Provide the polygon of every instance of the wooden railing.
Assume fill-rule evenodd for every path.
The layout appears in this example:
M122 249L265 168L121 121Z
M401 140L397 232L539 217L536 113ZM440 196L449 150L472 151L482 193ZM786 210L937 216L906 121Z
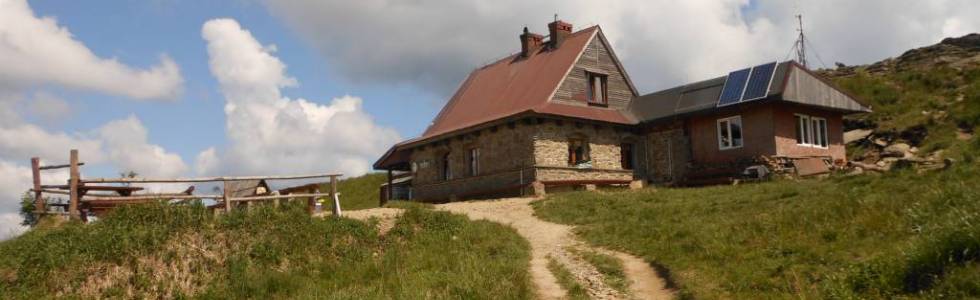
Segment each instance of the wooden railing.
M81 178L79 167L85 164L78 161L78 150L72 149L69 156L69 163L61 165L41 166L39 157L31 158L33 181L32 191L35 199L35 214L48 214L43 194L67 195L69 199L67 206L67 212L70 218L77 219L81 217L80 203L109 203L126 204L160 200L178 200L211 199L222 204L224 212L230 212L234 203L244 203L248 206L255 201L273 201L277 206L280 199L308 199L308 212L315 213L316 198L329 197L333 200L332 211L335 216L341 216L341 211L337 189L338 179L342 174L332 173L297 175L233 176L186 178L97 178L85 179ZM293 180L315 178L329 178L329 192L320 193L320 184L308 184L307 193L294 193L281 195L271 194L244 196L233 196L226 186L222 194L200 195L177 193L154 193L134 194L132 192L144 189L140 187L100 185L111 183L190 183L223 182L249 180ZM43 185L40 171L62 169L69 168L68 185ZM106 194L87 194L89 190L117 192L118 196Z

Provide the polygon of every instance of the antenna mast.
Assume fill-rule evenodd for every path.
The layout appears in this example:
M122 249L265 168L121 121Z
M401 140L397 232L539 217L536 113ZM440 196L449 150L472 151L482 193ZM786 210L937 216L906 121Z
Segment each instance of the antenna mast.
M795 16L798 20L798 30L799 34L798 39L796 43L796 53L798 62L805 67L809 67L806 58L805 41L805 37L802 22L802 16L803 15L799 14Z

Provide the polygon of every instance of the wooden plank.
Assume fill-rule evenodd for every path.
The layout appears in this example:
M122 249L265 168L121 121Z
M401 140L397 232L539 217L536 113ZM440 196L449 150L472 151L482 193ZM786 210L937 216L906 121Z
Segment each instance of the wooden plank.
M254 201L265 200L281 199L298 198L321 197L326 197L331 195L328 193L309 193L305 194L301 194L279 195L259 196L251 197L231 197L228 199L232 202Z
M40 162L38 157L32 157L31 160L32 171L33 181L33 188L35 200L35 213L41 213L46 211L44 200L42 196L41 180L40 175Z
M102 186L86 185L81 188L88 191L109 191L113 192L128 191L137 191L144 190L144 187L122 186Z
M56 190L42 189L40 190L44 193L55 194L65 195L69 195L69 193L68 191Z
M85 195L81 201L85 202L96 201L119 201L142 200L160 200L183 199L220 199L224 197L223 195L177 195L157 194L155 195L120 196L93 196Z
M69 196L70 200L69 205L69 213L72 219L79 219L80 215L79 208L79 196L80 196L78 188L80 183L78 164L78 149L70 149L69 192Z
M66 184L64 185L40 185L40 188L43 189L56 189L67 190L71 187L70 186Z
M266 176L233 176L211 177L189 178L164 179L162 178L103 178L87 179L80 181L83 183L174 183L183 182L187 183L196 182L210 182L225 181L248 180L285 180L298 179L321 178L336 176L342 176L342 174L334 174L321 174Z
M55 169L70 168L71 165L69 164L64 164L62 165L40 166L39 165L39 170L50 170ZM85 165L85 163L84 162L80 162L76 165L81 166Z

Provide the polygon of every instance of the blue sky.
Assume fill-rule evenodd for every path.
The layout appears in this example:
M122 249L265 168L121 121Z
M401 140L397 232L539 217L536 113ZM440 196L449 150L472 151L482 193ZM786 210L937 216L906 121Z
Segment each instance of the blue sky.
M870 63L953 36L980 31L980 3L972 0L919 1L915 0L694 0L690 1L650 0L594 1L588 0L498 1L384 0L248 0L52 1L0 0L0 238L23 231L16 213L18 198L30 183L29 157L40 156L47 163L63 163L70 148L81 149L85 177L110 176L129 169L150 177L255 174L286 174L337 171L353 176L369 172L371 163L395 142L419 135L466 75L480 65L520 50L517 37L525 25L533 32L544 33L554 14L578 28L599 24L639 91L647 92L722 75L731 70L785 58L797 35L795 14L802 13L818 68L841 62L849 65ZM46 184L64 181L64 172L47 175Z
M333 97L351 94L364 98L364 110L373 115L378 123L395 128L403 136L417 136L440 109L436 94L405 86L384 86L351 84L330 71L323 59L269 13L260 3L244 1L125 1L121 3L109 1L37 1L30 4L38 16L56 16L59 24L69 28L74 36L101 57L116 57L123 63L137 67L149 67L157 62L158 55L166 53L179 63L185 82L185 92L175 102L137 102L104 93L56 89L56 94L69 101L79 112L62 122L42 123L49 130L78 130L95 128L107 122L134 114L149 128L150 143L163 145L187 159L191 159L205 148L225 144L223 102L215 80L208 69L208 58L201 35L201 25L208 20L218 18L234 18L264 44L274 44L278 47L277 55L288 67L288 73L299 80L300 86L286 89L284 94L323 102Z

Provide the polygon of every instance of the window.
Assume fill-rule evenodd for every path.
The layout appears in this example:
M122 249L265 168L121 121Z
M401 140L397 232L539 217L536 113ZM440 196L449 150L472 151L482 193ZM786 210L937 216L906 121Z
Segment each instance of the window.
M575 166L589 161L589 147L587 141L584 139L578 138L574 138L569 140L568 155L568 161L569 165Z
M719 149L724 150L738 148L742 147L743 144L741 119L740 116L736 116L717 120Z
M450 165L450 152L449 154L448 152L443 155L442 155L440 163L441 169L441 176L442 180L450 180L452 177Z
M795 117L796 140L798 145L825 148L829 146L828 130L827 121L825 118L814 117L800 114L796 114Z
M633 144L629 143L623 143L620 145L621 159L621 165L622 169L627 170L632 170L634 166L634 153Z
M588 89L587 99L590 104L596 104L603 105L607 104L607 76L605 75L595 73L587 72L588 85Z
M471 148L467 153L467 157L469 169L469 176L475 176L479 174L479 159L480 155L479 148Z

